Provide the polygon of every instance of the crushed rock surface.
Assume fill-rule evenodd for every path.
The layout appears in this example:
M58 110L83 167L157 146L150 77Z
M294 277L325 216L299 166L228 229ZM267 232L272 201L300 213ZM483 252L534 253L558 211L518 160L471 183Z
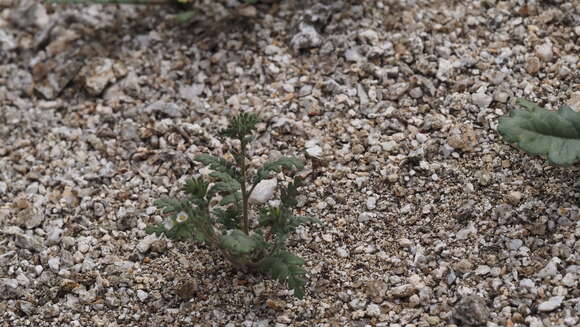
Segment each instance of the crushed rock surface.
M176 9L144 6L48 5L35 1L0 0L0 326L578 326L580 322L580 183L578 167L554 167L541 158L528 155L503 142L496 130L499 118L515 107L515 100L522 96L554 110L565 103L580 112L580 1L446 1L442 0L324 1L270 1L252 6L240 6L238 1L198 1L199 14L188 24L175 24ZM162 196L177 194L186 178L203 173L202 166L192 160L198 153L225 154L230 144L217 135L233 114L244 111L256 111L263 117L251 155L254 167L281 155L296 155L307 162L313 180L301 190L299 213L322 219L324 226L303 225L289 243L290 248L304 258L309 272L306 298L298 301L284 286L260 276L238 272L204 246L145 235L144 228L163 219L152 203Z

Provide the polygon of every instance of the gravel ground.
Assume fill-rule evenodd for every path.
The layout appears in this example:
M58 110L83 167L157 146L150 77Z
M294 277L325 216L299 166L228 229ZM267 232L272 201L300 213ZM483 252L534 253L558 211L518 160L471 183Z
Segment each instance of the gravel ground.
M430 0L336 1L286 1L242 7L235 1L200 0L198 17L185 26L173 22L174 8L134 6L48 6L35 1L0 0L0 327L9 326L547 326L578 326L580 322L580 183L578 167L551 167L544 159L527 155L502 141L496 132L498 118L514 108L515 99L522 96L554 109L565 103L580 112L580 2L559 0L463 1ZM316 173L300 198L300 212L324 220L324 226L304 226L290 242L291 249L306 259L309 272L306 298L299 301L280 283L236 271L206 247L147 236L143 228L161 219L152 201L178 192L184 180L203 168L191 160L198 153L224 154L228 144L217 133L234 113L248 110L260 112L264 120L252 153L255 165L280 154L301 156Z

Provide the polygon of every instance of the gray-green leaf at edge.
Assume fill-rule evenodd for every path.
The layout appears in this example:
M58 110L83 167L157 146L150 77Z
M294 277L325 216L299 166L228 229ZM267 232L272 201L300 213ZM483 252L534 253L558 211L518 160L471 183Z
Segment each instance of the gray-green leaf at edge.
M508 117L501 117L498 129L499 132L507 142L516 143L523 150L532 154L546 155L551 162L558 165L571 165L580 161L580 113L574 112L569 106L564 105L556 112L552 112L542 108L534 103L523 99L518 99L517 103L529 110L513 110Z
M253 179L253 184L258 184L262 180L266 178L272 172L279 172L283 168L291 169L295 168L299 170L304 168L304 164L298 158L294 157L282 157L274 161L267 163L257 171Z
M243 231L235 229L228 234L221 236L221 243L222 247L226 248L234 254L247 254L253 251L257 245L255 241L243 232Z

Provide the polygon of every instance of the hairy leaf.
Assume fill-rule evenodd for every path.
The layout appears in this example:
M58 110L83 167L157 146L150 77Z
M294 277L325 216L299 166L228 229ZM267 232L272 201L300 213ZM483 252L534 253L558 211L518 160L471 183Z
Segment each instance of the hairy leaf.
M181 211L183 207L183 205L182 201L170 198L161 198L163 199L156 200L154 203L158 208L162 210L162 213L166 214L171 213L175 213Z
M271 172L279 172L282 168L293 169L297 169L299 170L304 168L304 164L296 157L283 157L279 159L272 162L266 163L263 167L259 168L254 177L252 182L254 185L259 183L262 180L268 177Z
M239 209L235 206L231 206L224 210L220 208L213 209L213 213L217 218L217 222L223 225L225 230L240 229L240 221L241 213Z
M213 172L209 175L219 181L212 187L211 193L227 192L227 193L239 191L242 188L239 182L231 176L226 173L222 172Z
M218 158L207 154L201 154L196 156L194 160L202 163L209 166L209 168L217 172L221 172L225 173L234 178L238 180L240 175L238 170L232 163L227 160L222 158Z
M298 189L302 184L302 179L297 176L292 183L289 183L287 187L281 189L281 202L283 207L288 209L293 208L298 204L296 198L298 195Z
M305 280L301 277L307 273L302 267L304 264L304 260L297 256L286 251L277 251L262 261L260 267L261 270L269 275L273 278L283 283L287 283L289 288L294 290L294 295L301 300L304 296L304 293Z
M194 178L186 181L186 183L184 187L184 191L188 194L194 198L201 199L202 199L206 196L208 189L209 183L205 181L201 178Z
M565 104L556 112L552 112L540 107L534 103L520 98L517 102L528 110L515 110L511 112L509 117L501 117L498 129L499 132L508 143L516 143L523 150L531 154L547 155L548 158L552 163L560 165L571 165L580 161L580 113L575 112Z
M237 229L235 229L225 235L221 235L221 246L229 251L233 254L237 255L248 254L252 252L256 248L257 244L255 240L251 238L242 231Z
M219 204L222 206L226 206L233 203L237 206L239 206L239 202L241 201L241 192L238 191L227 195L223 197Z
M179 241L193 239L194 231L194 227L191 220L189 219L186 221L178 224L172 216L173 226L169 229L167 229L164 223L160 223L157 225L152 226L148 226L144 231L149 234L154 234L158 236L165 234L168 238Z
M251 134L254 129L256 124L260 121L259 117L253 113L241 113L233 118L230 124L226 129L221 132L222 135L240 140L244 139L244 143L248 141L244 138L248 135Z

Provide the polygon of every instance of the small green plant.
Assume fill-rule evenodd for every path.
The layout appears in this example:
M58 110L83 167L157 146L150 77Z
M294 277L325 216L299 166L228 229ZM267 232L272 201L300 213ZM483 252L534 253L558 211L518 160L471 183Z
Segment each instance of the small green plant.
M515 110L511 112L509 117L502 117L499 122L498 131L508 143L515 143L523 150L531 154L546 155L549 161L558 165L572 165L580 161L580 113L575 112L569 106L564 105L556 112L552 112L545 109L530 101L523 99L518 99L517 103L528 110Z
M171 214L168 221L146 228L147 233L163 234L172 239L181 240L194 239L222 252L224 257L236 267L243 270L263 272L275 279L288 284L289 288L294 290L294 295L301 299L304 295L305 281L303 277L307 272L303 269L304 261L287 250L286 243L289 236L300 225L307 222L320 222L312 218L294 215L293 210L297 204L296 198L302 179L295 174L291 182L280 188L280 200L278 205L265 204L260 208L258 216L252 220L250 216L250 196L257 186L271 175L282 171L295 172L304 168L303 162L294 157L283 157L254 170L254 175L250 176L247 148L252 139L252 134L259 119L255 114L243 113L234 118L229 127L221 132L223 136L235 139L239 144L239 149L231 150L233 161L204 154L197 156L195 160L209 166L211 180L207 181L201 177L189 179L182 188L187 197L181 199L167 198L156 201L156 205L166 214Z

